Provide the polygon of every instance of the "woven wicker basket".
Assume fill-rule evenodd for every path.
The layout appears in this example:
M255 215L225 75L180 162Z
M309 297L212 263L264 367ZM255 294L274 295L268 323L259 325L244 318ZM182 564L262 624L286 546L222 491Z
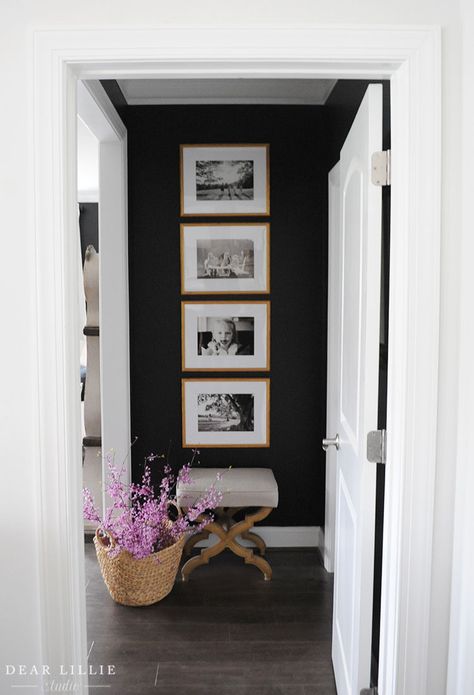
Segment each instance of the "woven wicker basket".
M114 545L113 538L107 545L97 531L94 537L94 543L98 560L103 578L111 596L117 603L129 606L147 606L159 601L169 594L173 587L181 557L185 539L184 535L174 544L145 558L135 559L128 551L122 551L115 557L110 557L109 552Z

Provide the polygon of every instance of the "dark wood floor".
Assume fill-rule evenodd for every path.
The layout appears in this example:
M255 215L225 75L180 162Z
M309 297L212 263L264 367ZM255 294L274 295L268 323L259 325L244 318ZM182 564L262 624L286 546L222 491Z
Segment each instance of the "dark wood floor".
M215 695L332 695L336 694L330 656L331 645L332 580L321 565L318 554L313 550L268 550L268 558L273 568L273 581L265 582L260 571L227 552L194 572L187 583L177 582L170 595L154 606L139 608L122 607L112 601L101 578L92 544L86 543L87 615L90 668L111 664L115 666L116 676L90 677L91 692L102 692L114 695Z

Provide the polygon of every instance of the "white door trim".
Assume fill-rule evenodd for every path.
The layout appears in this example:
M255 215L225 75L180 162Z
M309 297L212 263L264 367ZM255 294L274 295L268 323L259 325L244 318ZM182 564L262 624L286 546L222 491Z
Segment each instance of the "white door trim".
M75 267L75 87L76 79L136 77L304 77L391 78L392 88L392 207L391 238L390 345L388 373L388 439L379 693L383 695L424 695L426 688L435 462L437 407L440 222L440 44L439 28L290 26L218 28L172 27L153 30L35 31L34 111L36 268L37 278L38 366L41 494L39 523L42 561L42 615L45 664L77 663L84 659L86 644L81 534L79 418L75 384L78 360L75 333L77 306L71 281Z
M102 452L113 451L118 463L124 461L124 480L130 480L130 461L128 455L131 438L130 423L129 311L127 195L127 131L100 82L78 82L77 101L78 114L99 142L99 198L100 326L100 375ZM107 459L102 456L102 481L107 477ZM102 500L105 506L105 490Z

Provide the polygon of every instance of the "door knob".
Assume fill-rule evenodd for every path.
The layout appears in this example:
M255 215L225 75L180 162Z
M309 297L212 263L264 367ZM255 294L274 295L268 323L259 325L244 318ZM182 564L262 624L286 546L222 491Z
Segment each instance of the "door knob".
M323 450L327 451L329 447L330 446L334 446L338 451L340 447L339 439L339 435L338 434L333 438L326 438L322 440L322 446Z

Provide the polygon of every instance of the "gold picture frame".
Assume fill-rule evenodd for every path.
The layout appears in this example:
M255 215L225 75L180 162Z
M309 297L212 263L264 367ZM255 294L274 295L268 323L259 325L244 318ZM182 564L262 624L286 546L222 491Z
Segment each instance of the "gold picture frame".
M242 301L234 300L219 300L215 301L181 301L181 334L182 372L195 372L208 371L217 372L252 371L265 372L270 370L270 324L271 302L267 300Z
M181 294L186 295L198 294L202 295L237 294L270 294L270 222L224 223L211 222L209 223L180 223L180 254ZM215 258L214 271L209 271L206 267L206 260L212 256ZM229 262L225 262L225 253L229 254ZM237 268L233 267L236 261Z
M270 378L199 378L193 379L183 378L182 383L182 448L268 448L270 444Z
M269 144L181 144L180 149L180 217L211 216L270 216L270 163Z

